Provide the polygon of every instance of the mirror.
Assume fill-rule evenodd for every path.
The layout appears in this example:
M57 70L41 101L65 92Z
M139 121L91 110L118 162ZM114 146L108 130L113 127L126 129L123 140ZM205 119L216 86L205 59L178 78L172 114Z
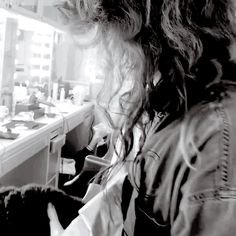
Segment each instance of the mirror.
M12 112L13 90L14 86L13 81L13 76L15 68L14 59L15 61L15 47L16 39L17 21L13 18L8 17L4 17L4 15L1 15L0 20L0 105L2 105L7 106L10 112Z
M46 101L49 95L52 63L52 59L54 30L51 26L40 22L23 18L19 17L18 20L17 38L15 47L16 49L15 65L14 80L14 104L25 101L25 100L29 101L29 96L35 95L39 99Z
M50 83L52 68L52 58L54 39L54 28L44 23L12 13L8 12L4 9L0 9L0 105L6 105L11 113L14 114L15 104L24 101L28 101L30 96L34 93L39 99L46 100L49 95Z
M69 69L70 67L70 63L69 65L68 61L70 57L68 54L68 37L66 33L59 31L55 30L53 40L52 62L51 77L50 91L54 90L53 89L53 85L57 84L58 94L57 92L57 97L55 98L51 92L51 94L54 100L55 99L59 99L59 96L61 88L65 88L65 96L63 97L67 98L69 94L70 86L70 84L65 81L66 76L67 72L67 64Z
M15 62L14 85L14 96L15 102L19 102L23 100L34 93L41 99L46 100L49 94L49 88L51 73L52 50L53 44L53 30L48 30L45 28L40 30L36 30L30 29L24 25L20 24L17 31L16 52Z
M12 115L15 115L15 107L16 103L28 101L31 95L34 94L42 100L48 100L49 96L53 98L53 88L56 83L57 87L56 99L60 99L60 90L64 87L65 99L71 94L83 93L89 99L91 91L95 90L90 88L93 84L98 85L97 78L100 73L101 68L99 64L100 59L96 47L92 48L82 48L77 46L73 41L69 35L45 23L4 10L0 8L0 105L7 105ZM76 86L77 90L72 91Z

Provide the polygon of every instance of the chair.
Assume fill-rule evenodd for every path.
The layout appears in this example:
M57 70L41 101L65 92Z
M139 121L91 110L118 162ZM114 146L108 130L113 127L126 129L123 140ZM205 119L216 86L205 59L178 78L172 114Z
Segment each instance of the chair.
M107 152L103 157L99 157L95 155L90 155L86 156L83 168L81 172L72 179L64 183L64 187L69 186L76 185L76 183L79 189L79 184L77 183L83 179L82 181L84 181L83 177L86 173L88 174L87 185L86 191L83 197L83 201L86 202L89 200L98 193L101 189L101 185L98 183L94 182L90 182L97 173L102 170L108 168L111 164L114 151L113 145L109 145L108 151ZM116 140L117 136L115 131L108 138L110 140L115 138Z

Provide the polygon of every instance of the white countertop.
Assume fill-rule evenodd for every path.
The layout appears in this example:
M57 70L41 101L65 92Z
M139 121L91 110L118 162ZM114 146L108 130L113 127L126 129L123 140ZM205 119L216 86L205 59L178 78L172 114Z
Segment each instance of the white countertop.
M22 127L18 127L12 131L19 133L18 138L14 140L0 139L0 177L19 165L28 159L36 153L48 145L50 140L54 134L54 132L60 132L60 134L65 134L73 129L85 120L92 112L94 107L92 103L87 103L80 106L69 104L58 104L51 112L57 113L56 118L49 118L45 116L40 118L34 121L46 124L40 128L36 129L22 129Z

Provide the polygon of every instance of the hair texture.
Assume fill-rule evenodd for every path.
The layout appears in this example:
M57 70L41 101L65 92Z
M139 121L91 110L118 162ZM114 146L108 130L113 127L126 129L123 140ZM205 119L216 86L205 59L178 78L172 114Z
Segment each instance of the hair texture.
M13 186L3 187L0 188L0 221L1 235L13 236L18 235L22 235L29 236L33 235L38 236L49 236L50 234L49 217L48 219L47 211L48 203L51 202L55 207L57 211L58 217L63 228L66 228L71 222L74 218L78 216L78 210L84 205L80 199L67 195L62 191L59 190L52 187L29 184L19 188Z
M76 35L95 26L97 31L94 42L98 40L103 41L106 58L106 67L107 87L111 88L115 80L118 85L113 93L113 97L110 101L118 94L120 98L120 110L124 117L124 121L120 127L123 143L123 160L128 156L133 147L133 134L135 125L141 127L145 141L145 130L158 113L168 114L168 119L160 125L159 129L163 128L176 119L182 119L189 110L197 104L219 100L225 88L224 84L226 80L233 81L233 75L236 71L234 65L230 60L228 48L235 39L235 5L233 0L118 0L70 0L61 8L71 23L71 28ZM183 143L192 142L193 138L189 136L193 127L188 131L187 122L181 127L180 151L186 154L186 149L190 144L183 145ZM127 81L131 81L131 88L120 94ZM156 83L156 76L159 72L161 76ZM142 147L144 140L140 145Z

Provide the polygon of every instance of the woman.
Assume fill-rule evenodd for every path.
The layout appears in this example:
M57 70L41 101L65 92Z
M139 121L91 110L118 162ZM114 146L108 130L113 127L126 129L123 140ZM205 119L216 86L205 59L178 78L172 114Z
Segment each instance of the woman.
M120 82L115 94L119 91L127 80L132 82L132 87L121 96L120 103L126 118L121 128L122 148L117 165L125 163L126 169L109 171L107 185L104 191L96 196L79 211L80 215L63 231L56 218L55 210L51 205L48 209L52 235L141 235L145 229L149 235L173 235L177 236L210 235L234 235L236 228L235 224L236 204L236 174L235 170L236 154L235 144L236 140L236 94L235 90L236 68L231 52L235 41L235 0L87 0L67 1L64 12L73 23L73 32L78 35L94 28L97 32L95 43L102 42L106 51L106 76ZM132 157L134 138L133 132L137 126L142 132L142 138L139 144L139 153Z
M95 27L97 31L96 42L102 41L106 47L108 77L120 82L119 90L127 80L132 81L132 88L121 96L120 103L126 118L121 129L123 148L118 161L130 166L127 172L117 173L109 172L114 181L105 188L104 192L95 197L80 210L80 214L65 231L61 231L63 235L77 235L84 230L90 235L121 235L121 233L129 235L141 235L144 229L148 229L149 235L234 235L235 229L236 199L236 174L235 170L236 154L235 144L236 138L236 78L236 67L231 54L235 40L235 1L231 0L126 0L118 1L106 0L88 1L79 0L68 2L65 6L69 17L74 23L72 28L77 35ZM133 133L136 126L142 131L142 140L139 144L139 152L135 157L131 157L134 137ZM50 207L51 222L58 222L54 220L55 211Z

